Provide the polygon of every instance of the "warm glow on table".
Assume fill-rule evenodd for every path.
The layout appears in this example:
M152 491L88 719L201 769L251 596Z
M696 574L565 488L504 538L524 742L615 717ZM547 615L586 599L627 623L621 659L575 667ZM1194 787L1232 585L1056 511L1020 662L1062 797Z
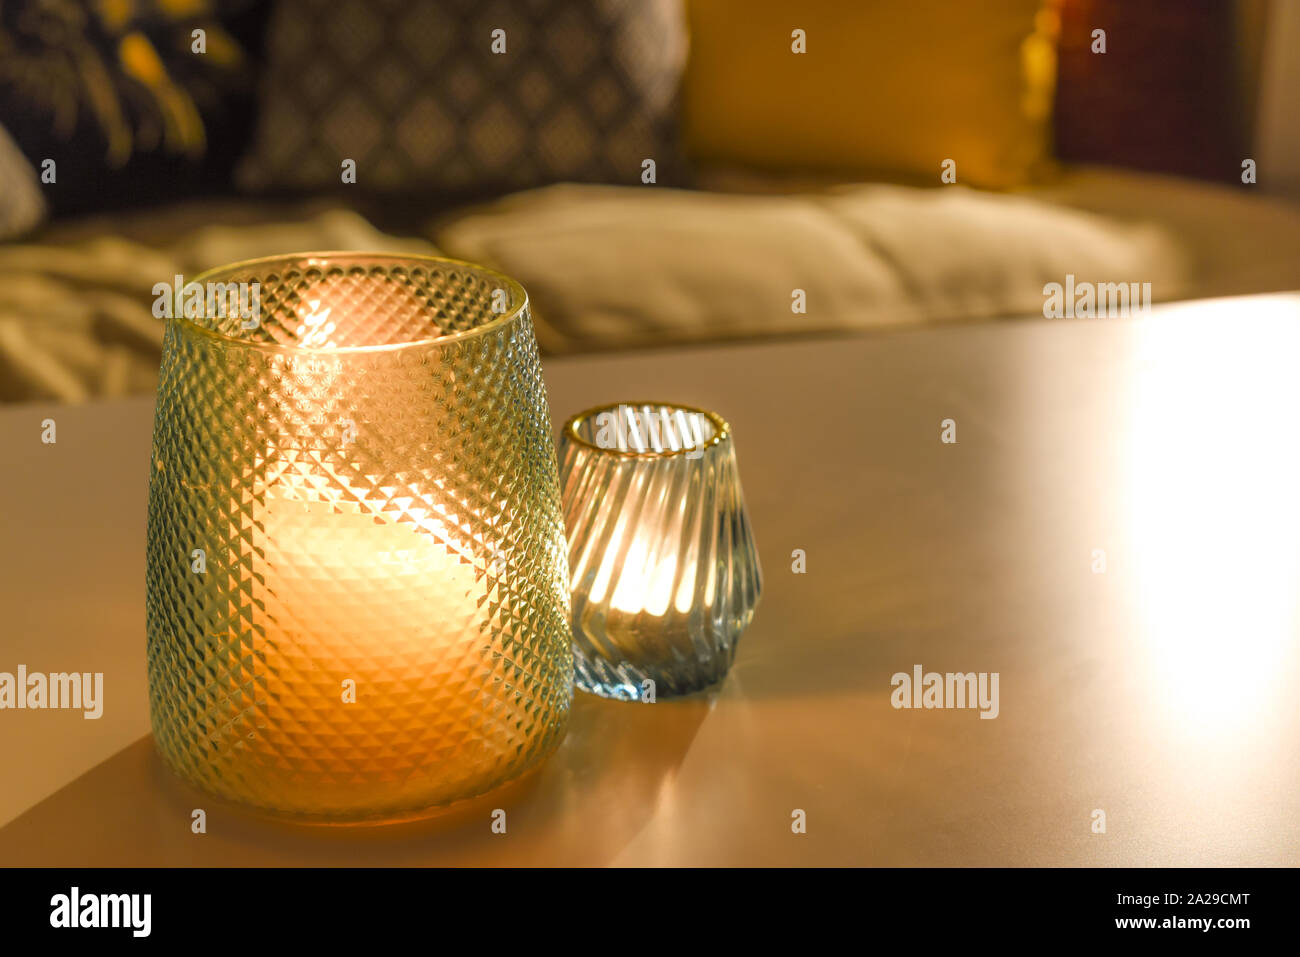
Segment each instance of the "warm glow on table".
M1300 448L1293 423L1300 404L1300 304L1294 296L1215 300L1169 306L1135 328L1137 372L1128 384L1129 428L1123 439L1133 567L1142 622L1140 653L1158 709L1174 737L1206 742L1207 735L1228 742L1294 692L1286 683L1300 644Z

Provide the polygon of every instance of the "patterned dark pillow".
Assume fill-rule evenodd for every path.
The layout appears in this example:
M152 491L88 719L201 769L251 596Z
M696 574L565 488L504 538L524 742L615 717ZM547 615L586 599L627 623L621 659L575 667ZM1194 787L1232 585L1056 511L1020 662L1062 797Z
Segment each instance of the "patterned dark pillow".
M301 190L340 185L346 160L355 161L355 188L363 191L470 195L517 189L563 180L633 184L643 182L643 161L655 160L655 182L676 182L682 175L676 136L677 101L687 42L680 0L281 0L269 26L258 133L237 178L245 187Z
M260 37L266 14L254 0L5 0L0 3L0 125L42 177L39 187L53 213L77 212L172 198L226 184L249 133L256 82L250 71L253 52L243 39Z

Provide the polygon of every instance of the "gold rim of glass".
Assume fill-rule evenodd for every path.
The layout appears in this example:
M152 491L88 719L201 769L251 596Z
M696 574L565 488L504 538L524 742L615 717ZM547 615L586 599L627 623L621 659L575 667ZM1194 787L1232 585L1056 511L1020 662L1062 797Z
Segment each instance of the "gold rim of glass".
M177 314L167 321L180 323L198 334L246 348L281 354L319 354L323 355L393 351L470 339L503 327L516 320L528 309L529 302L526 290L520 282L500 272L472 262L452 258L418 254L395 254L382 252L334 250L284 254L241 260L206 270L182 286L182 290L192 284L201 285L246 269L272 263L307 265L313 260L352 259L384 261L394 263L434 264L462 268L484 277L498 281L511 292L513 306L506 312L474 328L405 342L333 347L296 346L254 341L220 332L184 315L182 310L172 310Z
M714 412L703 408L680 403L660 400L625 400L619 402L602 404L579 412L567 420L562 431L564 436L575 443L599 453L633 459L640 458L649 459L666 458L694 453L714 447L730 437L730 426L721 416ZM636 451L601 447L583 436L577 431L587 419L604 412L614 411L625 406L656 406L678 411L701 414L707 418L714 428L714 434L701 446L685 447L678 449Z

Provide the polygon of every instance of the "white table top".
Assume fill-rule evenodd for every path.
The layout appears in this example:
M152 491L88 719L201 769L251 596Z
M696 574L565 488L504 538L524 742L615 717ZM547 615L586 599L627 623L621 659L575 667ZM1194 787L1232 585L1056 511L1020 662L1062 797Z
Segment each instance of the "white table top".
M1300 296L1269 296L1169 307L1144 320L1028 320L876 336L562 359L545 363L554 420L602 401L650 395L716 409L732 422L766 587L729 679L713 694L640 706L578 696L565 744L525 786L491 798L509 812L507 836L491 834L486 810L391 829L301 829L248 818L190 790L163 770L148 738L143 598L145 513L152 402L137 400L73 408L20 406L0 410L3 488L0 671L104 671L105 715L95 722L68 711L0 711L0 863L113 865L398 863L1027 865L1032 864L1292 864L1300 855L1300 431ZM890 705L893 674L924 670L999 673L999 716L990 721L969 710L897 710ZM208 809L208 834L191 834L190 809ZM40 443L40 421L57 419L57 445ZM940 442L942 419L956 420L957 444ZM792 550L806 550L807 574L791 572ZM793 810L807 812L807 834L791 833ZM1106 811L1106 833L1093 833L1095 809ZM1105 573L1094 573L1095 549L1105 550Z

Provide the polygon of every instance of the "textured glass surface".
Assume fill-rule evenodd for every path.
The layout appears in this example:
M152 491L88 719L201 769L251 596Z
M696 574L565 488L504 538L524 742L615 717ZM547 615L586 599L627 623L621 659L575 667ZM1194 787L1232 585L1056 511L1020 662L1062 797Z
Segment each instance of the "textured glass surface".
M730 428L713 413L678 405L637 402L588 410L567 422L561 438L563 501L568 534L576 685L591 693L628 700L646 700L651 687L656 698L687 693L722 680L732 662L740 632L750 623L761 589L761 570L743 500Z
M228 798L311 821L398 820L487 791L536 764L562 737L572 694L566 555L549 413L526 297L518 283L461 262L342 253L308 255L238 264L195 282L260 283L260 322L254 327L237 313L168 321L154 430L149 506L147 598L148 665L154 735L165 761L193 783Z

